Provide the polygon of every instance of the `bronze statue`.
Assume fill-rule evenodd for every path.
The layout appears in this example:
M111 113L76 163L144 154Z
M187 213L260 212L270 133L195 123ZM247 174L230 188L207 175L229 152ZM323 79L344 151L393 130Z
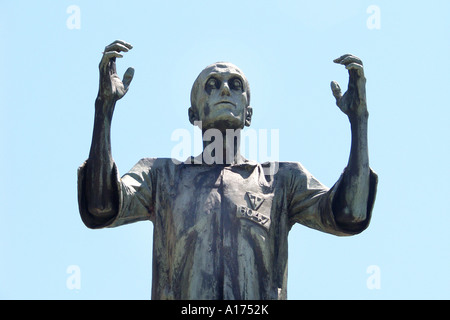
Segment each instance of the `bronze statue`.
M239 139L240 130L250 125L252 114L248 81L240 69L232 64L221 62L210 65L201 72L192 87L189 119L193 124L201 122L203 132L210 129L218 130L223 136L223 152L215 152L213 161L204 161L204 157L189 159L183 162L176 162L169 158L143 158L121 179L111 153L110 136L111 122L116 102L126 94L134 73L132 67L126 71L122 82L116 72L116 59L133 47L124 41L116 41L106 47L100 65L100 86L95 105L94 131L89 158L78 170L79 207L82 219L89 228L113 227L147 219L154 223L153 254L152 299L287 299L288 232L295 223L340 236L353 235L367 229L376 194L377 176L369 167L367 135L368 116L363 65L360 59L351 55L345 55L333 61L345 66L349 72L348 90L343 96L337 82L331 82L332 92L340 109L348 116L351 125L352 141L348 165L335 185L330 189L319 182L299 162L276 162L277 171L269 175L266 169L275 163L258 163L246 159L240 155L238 139L227 139L226 130L234 129ZM209 145L205 141L204 152Z

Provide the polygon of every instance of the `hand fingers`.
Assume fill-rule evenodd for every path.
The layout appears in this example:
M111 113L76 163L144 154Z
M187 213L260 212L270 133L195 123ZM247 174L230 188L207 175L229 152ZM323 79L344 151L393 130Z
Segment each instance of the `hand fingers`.
M115 57L116 58L121 58L124 56L117 51L107 51L109 52L104 52L104 59L108 59L108 60Z
M334 63L341 63L342 60L350 56L353 56L350 54L345 54L341 56L340 57L333 60Z
M130 48L127 46L120 43L113 43L107 46L106 45L104 52L114 51L119 52L124 51L122 52L127 52L132 48Z
M124 74L123 79L123 83L125 91L127 91L130 84L134 76L134 72L135 72L134 68L130 67L131 68L128 68Z
M330 84L333 95L336 99L336 100L337 105L342 97L342 93L341 89L339 85L336 81L332 81L331 84Z
M109 45L107 47L116 45L120 45L126 47L128 50L127 51L132 49L133 47L132 45L122 40L116 40Z
M364 75L364 71L363 64L361 59L353 55L349 54L346 54L342 56L334 60L332 60L336 63L341 64L345 66L347 70L355 70L359 76L363 76Z
M343 65L347 65L351 63L356 63L362 65L363 65L362 60L359 58L353 55L349 54L346 54L342 56L332 61Z
M339 85L336 81L332 81L331 83L331 87L333 94L336 100L336 104L342 112L346 113L347 115L348 107L345 101L345 97L343 97L341 89Z
M102 59L99 66L101 71L106 71L108 66L111 59L120 58L124 57L123 56L123 55L116 51L112 51L108 52L104 52L103 55ZM112 64L113 70L110 71L116 72L115 71L115 64Z
M120 58L124 57L123 56L120 52L127 52L134 47L130 44L124 41L120 40L117 40L105 47L105 50L104 50L102 59L100 63L100 69L104 69L108 66L111 59Z
M351 63L347 65L346 64L346 69L349 70L356 70L359 76L361 76L365 73L364 72L363 66L357 63Z
M349 56L345 58L340 62L340 64L345 65L351 64L352 63L356 63L360 65L364 65L363 64L361 60L361 59L355 56Z

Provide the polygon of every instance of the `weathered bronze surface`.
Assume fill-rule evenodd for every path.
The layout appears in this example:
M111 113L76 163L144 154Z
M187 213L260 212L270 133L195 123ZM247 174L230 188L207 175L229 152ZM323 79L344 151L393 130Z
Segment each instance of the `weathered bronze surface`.
M352 235L362 232L369 224L377 186L377 176L369 167L367 136L368 113L366 104L365 79L361 59L351 55L345 55L333 61L345 66L349 72L349 86L344 96L337 82L330 83L338 107L349 117L352 133L352 142L348 166L331 190L319 182L299 162L270 162L261 164L243 158L240 153L240 130L251 124L252 112L248 82L242 71L231 63L220 62L206 67L199 75L192 86L189 120L194 124L200 124L203 133L213 129L221 135L223 148L210 149L212 141L205 140L203 155L181 162L168 158L146 158L139 161L130 171L120 178L111 153L110 134L111 122L116 102L125 95L134 75L134 69L128 68L122 81L116 74L116 59L133 47L124 41L116 41L106 47L100 65L100 88L95 104L94 132L89 158L78 170L78 193L81 218L89 228L113 227L147 219L154 223L152 299L287 299L287 276L288 234L293 224L298 223L325 232L340 236ZM234 130L232 138L226 135L227 130Z

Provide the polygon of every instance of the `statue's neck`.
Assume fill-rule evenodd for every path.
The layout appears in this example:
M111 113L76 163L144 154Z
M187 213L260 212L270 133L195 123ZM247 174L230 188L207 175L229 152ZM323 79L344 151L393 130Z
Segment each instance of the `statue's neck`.
M241 129L234 130L234 129L221 130L217 129L209 129L207 130L203 130L202 137L203 135L203 162L210 164L216 164L233 165L242 163L244 160L240 153L240 149Z

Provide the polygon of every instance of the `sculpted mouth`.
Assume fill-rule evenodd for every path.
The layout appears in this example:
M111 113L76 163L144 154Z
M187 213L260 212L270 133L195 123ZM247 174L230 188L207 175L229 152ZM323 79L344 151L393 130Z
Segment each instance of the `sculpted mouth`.
M228 101L220 101L216 103L215 104L215 105L224 104L231 104L232 106L236 106L236 104L232 102Z

